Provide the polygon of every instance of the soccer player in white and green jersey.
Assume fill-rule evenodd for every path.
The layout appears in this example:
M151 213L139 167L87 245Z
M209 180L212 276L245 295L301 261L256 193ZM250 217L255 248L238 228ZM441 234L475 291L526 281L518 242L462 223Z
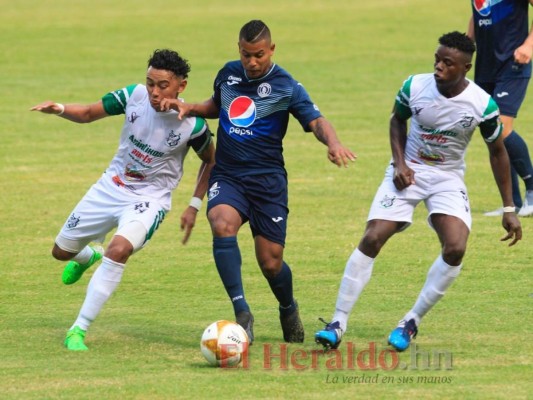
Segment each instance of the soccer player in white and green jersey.
M93 274L88 287L86 297L76 320L67 333L64 345L70 350L79 351L88 349L84 342L86 331L120 282L127 261L132 254L144 247L151 238L171 208L171 193L178 186L183 174L183 161L191 146L201 160L196 183L190 203L181 216L181 227L184 231L183 244L188 240L207 189L209 175L214 163L214 146L211 133L204 119L195 117L178 120L178 97L185 89L190 68L189 63L174 51L166 49L155 51L149 59L146 77L146 85L136 84L108 93L98 102L86 105L76 104L63 104L47 101L35 106L31 110L54 114L77 123L88 123L113 115L125 115L117 152L104 174L89 190L73 210L56 238L52 253L57 260L68 261L61 278L65 284L71 284L79 280L85 270L101 259L102 263ZM99 246L91 246L90 242L101 242L113 228L117 228L105 251Z
M510 245L514 245L522 236L521 226L515 212L512 196L509 159L501 137L502 128L497 105L489 95L465 76L470 69L475 45L466 35L458 32L452 32L442 36L435 54L434 73L410 76L404 83L397 96L390 122L390 137L392 159L371 206L364 235L348 261L342 278L332 321L315 334L315 340L328 348L337 348L346 329L349 314L371 276L375 259L387 240L410 225L415 207L423 201L428 211L428 222L439 238L441 250L428 272L426 281L413 307L404 316L389 337L389 344L399 352L407 349L425 315L441 298L460 272L471 225L470 207L466 187L464 183L465 151L477 126L487 145L493 174L501 196L505 212L501 221L507 233L501 240L511 240ZM411 119L408 135L407 123Z

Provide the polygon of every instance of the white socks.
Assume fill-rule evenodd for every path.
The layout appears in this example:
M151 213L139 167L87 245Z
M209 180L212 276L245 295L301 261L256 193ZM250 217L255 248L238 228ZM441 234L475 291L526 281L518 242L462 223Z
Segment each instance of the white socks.
M346 265L343 277L341 281L336 304L336 309L331 322L338 321L343 332L346 332L348 318L351 311L371 276L374 262L374 258L368 257L356 248L350 257Z
M92 256L94 252L93 251L89 246L85 246L76 256L72 258L72 260L77 262L80 264L85 264L89 261Z
M89 326L99 313L104 305L116 288L121 280L124 270L125 264L118 263L104 256L103 261L93 274L87 289L87 293L79 314L71 329L75 326L79 326L82 330L87 330Z
M462 265L456 266L450 266L442 259L442 255L439 255L431 267L428 272L426 281L413 307L405 316L403 320L407 321L414 318L417 325L418 326L421 320L425 315L444 295L446 291L460 273Z
M374 261L374 259L367 256L356 248L347 262L342 280L340 286L337 299L335 312L332 318L332 322L338 321L343 332L346 332L348 318L357 300L371 277ZM439 255L430 268L428 272L426 281L412 309L404 316L403 320L407 321L414 318L418 327L421 320L427 313L444 295L446 291L460 273L463 264L456 266L449 265L442 259L442 255Z

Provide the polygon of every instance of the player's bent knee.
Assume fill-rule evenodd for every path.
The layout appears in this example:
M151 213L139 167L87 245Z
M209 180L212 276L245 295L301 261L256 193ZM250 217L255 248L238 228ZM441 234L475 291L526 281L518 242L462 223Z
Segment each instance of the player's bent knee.
M71 259L75 254L67 252L63 250L56 245L52 249L51 253L53 257L57 260L62 261L66 261Z
M143 223L139 221L132 221L120 227L115 234L106 251L106 257L107 257L118 262L125 262L130 255L144 247L147 242L147 230Z
M442 251L442 256L444 261L448 264L453 266L461 264L463 258L466 251L466 247L458 245L456 246L450 245L444 247Z
M364 235L360 242L359 247L364 254L370 257L374 257L378 254L388 238L384 238L375 231L367 231Z
M281 271L282 267L282 263L280 262L276 259L273 259L269 261L260 262L259 266L260 266L262 272L265 278L270 279L275 278Z
M61 261L65 261L69 260L79 253L87 244L87 243L76 240L67 239L61 236L57 236L55 242L54 246L51 253L54 258Z

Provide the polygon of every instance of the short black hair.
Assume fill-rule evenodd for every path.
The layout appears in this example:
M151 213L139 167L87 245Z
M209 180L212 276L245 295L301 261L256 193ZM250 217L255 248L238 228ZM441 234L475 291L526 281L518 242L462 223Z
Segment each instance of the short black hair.
M164 70L171 71L177 76L187 78L191 68L187 60L183 58L175 51L168 49L157 49L151 56L148 61L148 67Z
M239 40L243 40L249 43L254 43L264 39L271 40L271 34L269 29L267 25L263 21L259 20L251 20L244 25L241 29L239 35Z
M465 33L461 33L457 31L453 31L442 35L439 39L439 44L447 47L456 49L472 56L476 50L476 46L472 39L468 37Z

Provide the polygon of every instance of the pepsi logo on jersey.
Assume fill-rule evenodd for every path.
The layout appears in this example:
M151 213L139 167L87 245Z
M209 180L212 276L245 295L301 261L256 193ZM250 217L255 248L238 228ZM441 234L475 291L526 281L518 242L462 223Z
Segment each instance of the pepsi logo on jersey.
M491 4L490 0L473 0L473 4L475 9L479 14L480 15L484 17L490 15L491 8Z
M250 98L246 96L239 96L232 101L229 107L228 114L229 119L232 124L238 127L247 127L253 124L256 118L256 107L254 101Z

